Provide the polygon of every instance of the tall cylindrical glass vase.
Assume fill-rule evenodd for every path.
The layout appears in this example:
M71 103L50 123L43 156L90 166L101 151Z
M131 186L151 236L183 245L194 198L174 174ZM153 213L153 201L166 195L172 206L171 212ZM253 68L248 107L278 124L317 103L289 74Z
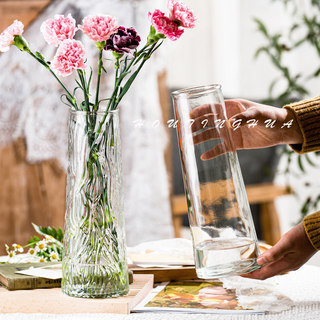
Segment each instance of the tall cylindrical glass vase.
M258 268L256 261L259 252L256 234L241 172L232 138L232 129L228 123L226 110L220 84L174 91L172 95L176 119L181 162L189 214L189 221L193 240L194 254L197 274L199 278L213 278L247 273Z
M118 110L109 112L96 112L70 111L69 126L69 159L67 181L67 191L63 261L62 292L72 296L94 298L113 297L127 294L129 288L125 241L122 190L120 132Z

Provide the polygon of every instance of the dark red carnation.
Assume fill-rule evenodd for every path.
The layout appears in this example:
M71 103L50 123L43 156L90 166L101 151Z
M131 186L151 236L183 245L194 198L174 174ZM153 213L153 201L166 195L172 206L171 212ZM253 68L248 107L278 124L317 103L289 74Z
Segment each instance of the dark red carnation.
M123 54L128 53L132 50L136 48L139 44L141 40L140 36L139 36L134 28L126 28L122 26L120 26L116 32L110 36L110 37L106 42L105 50L110 50L114 51L119 54Z

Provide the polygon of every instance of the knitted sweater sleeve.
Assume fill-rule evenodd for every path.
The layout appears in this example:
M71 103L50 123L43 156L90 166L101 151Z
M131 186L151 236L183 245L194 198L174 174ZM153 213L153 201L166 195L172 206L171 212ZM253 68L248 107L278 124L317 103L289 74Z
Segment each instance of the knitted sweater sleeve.
M295 116L295 121L297 121L303 135L303 144L290 145L293 149L295 151L301 154L312 151L320 151L320 96L314 97L316 98L301 101L284 106L286 108L292 110Z
M292 110L295 116L295 121L297 121L303 135L303 144L290 145L292 149L300 154L312 151L320 151L320 96L311 99L305 100L284 106L286 108ZM320 250L320 210L304 218L303 222L306 233L311 243L315 249Z
M320 250L320 211L319 211L305 217L303 221L305 231L311 243L315 249Z

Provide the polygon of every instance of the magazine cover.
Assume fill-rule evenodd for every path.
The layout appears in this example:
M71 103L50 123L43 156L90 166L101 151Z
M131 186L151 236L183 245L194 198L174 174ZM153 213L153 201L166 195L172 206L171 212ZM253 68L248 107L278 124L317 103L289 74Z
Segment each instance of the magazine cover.
M133 312L164 311L194 313L258 313L262 314L265 312L259 312L252 310L243 308L239 305L236 294L235 289L227 289L223 288L223 283L218 281L210 281L206 282L200 281L181 281L177 282L164 283L152 290L152 292L138 305L133 310Z

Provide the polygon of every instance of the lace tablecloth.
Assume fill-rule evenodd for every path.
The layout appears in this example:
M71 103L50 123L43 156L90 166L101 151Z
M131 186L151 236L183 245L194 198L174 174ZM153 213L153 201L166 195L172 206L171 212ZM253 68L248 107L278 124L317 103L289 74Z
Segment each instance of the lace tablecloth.
M199 316L203 320L213 320L217 319L222 320L271 320L275 319L288 320L296 319L311 320L320 320L320 267L305 265L299 270L285 275L272 278L272 280L282 292L294 301L294 305L288 310L278 313L269 313L264 315L252 314L242 315L200 314L162 313L143 313L126 315L110 314L20 314L0 314L0 320L31 320L35 319L56 320L108 320L165 320L169 319L180 320L199 320Z

